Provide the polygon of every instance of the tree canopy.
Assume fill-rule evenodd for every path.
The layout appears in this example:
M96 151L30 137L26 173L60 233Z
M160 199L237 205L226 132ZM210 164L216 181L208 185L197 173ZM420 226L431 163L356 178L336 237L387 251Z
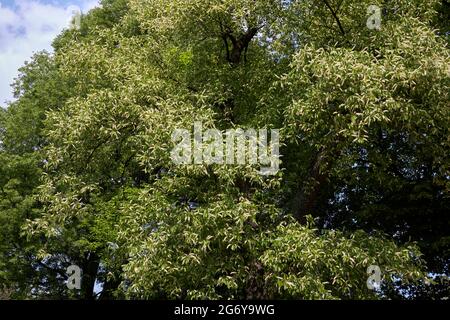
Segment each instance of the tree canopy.
M450 94L449 2L434 0L301 0L295 1L257 0L102 0L100 6L82 17L80 30L66 30L54 40L55 53L38 53L21 70L13 86L16 100L0 113L0 279L5 295L12 298L149 299L317 299L447 298L450 255ZM192 130L195 122L201 122L205 129L280 129L280 172L270 176L259 175L257 164L202 164L178 165L172 161L173 131L182 128ZM75 264L83 270L81 289L68 290L66 269ZM381 288L369 291L367 268L376 265L382 270Z

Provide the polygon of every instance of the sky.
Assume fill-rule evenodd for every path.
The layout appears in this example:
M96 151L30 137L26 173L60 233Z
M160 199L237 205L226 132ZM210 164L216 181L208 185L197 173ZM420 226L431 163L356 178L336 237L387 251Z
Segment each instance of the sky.
M98 5L99 0L0 0L0 107L6 107L6 101L13 100L11 84L18 74L18 69L36 52L44 50L52 52L51 44L54 38L65 28L69 26L74 9L78 8L84 13Z

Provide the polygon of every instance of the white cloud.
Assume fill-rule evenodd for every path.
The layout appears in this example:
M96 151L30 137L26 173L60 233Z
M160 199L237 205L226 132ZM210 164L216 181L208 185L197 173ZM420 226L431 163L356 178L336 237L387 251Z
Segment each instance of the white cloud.
M97 5L98 0L76 0L72 2L68 1L64 4L51 4L45 3L41 0L15 0L15 6L13 9L5 6L0 3L0 106L5 106L5 100L12 100L12 91L10 85L18 74L17 70L36 52L43 50L52 51L51 44L53 40L64 28L68 27L71 18L72 12L71 8L75 5L80 7L83 13Z

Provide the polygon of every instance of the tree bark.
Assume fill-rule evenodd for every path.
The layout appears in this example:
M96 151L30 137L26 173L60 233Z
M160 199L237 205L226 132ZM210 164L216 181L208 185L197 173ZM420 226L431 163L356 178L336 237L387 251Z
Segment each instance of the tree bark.
M227 61L233 65L238 65L241 61L242 53L246 51L249 44L256 34L258 32L259 28L254 27L249 29L243 34L236 38L231 30L228 28L224 29L222 26L222 36L226 48L227 56ZM230 40L232 47L230 51L229 46L228 40Z
M312 180L314 184L313 186L308 188L308 184L302 183L299 185L298 190L294 197L293 210L295 218L302 223L306 223L306 216L313 213L317 206L320 199L321 192L328 181L328 176L326 172L321 171L321 168L325 160L325 151L318 151L314 157L310 166L308 178ZM331 164L327 164L326 167L329 168Z
M91 300L95 299L94 289L99 266L100 260L96 253L90 252L88 254L82 269L83 271L82 283L81 288L82 296L84 300Z

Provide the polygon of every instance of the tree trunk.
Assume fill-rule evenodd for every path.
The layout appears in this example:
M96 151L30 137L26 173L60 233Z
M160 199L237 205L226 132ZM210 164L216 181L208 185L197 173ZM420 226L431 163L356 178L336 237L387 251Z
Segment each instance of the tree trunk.
M93 300L95 297L94 291L97 274L100 261L99 257L95 253L92 252L88 253L82 269L83 271L83 275L81 288L82 296L84 300Z
M299 222L303 223L307 222L305 218L308 214L313 214L317 206L320 199L321 192L326 184L328 179L328 176L326 172L321 171L321 167L325 160L325 155L324 151L319 151L314 157L310 166L308 178L312 181L313 185L302 183L299 185L297 193L295 195L293 202L293 209L294 215ZM331 164L327 164L327 168L329 168Z

